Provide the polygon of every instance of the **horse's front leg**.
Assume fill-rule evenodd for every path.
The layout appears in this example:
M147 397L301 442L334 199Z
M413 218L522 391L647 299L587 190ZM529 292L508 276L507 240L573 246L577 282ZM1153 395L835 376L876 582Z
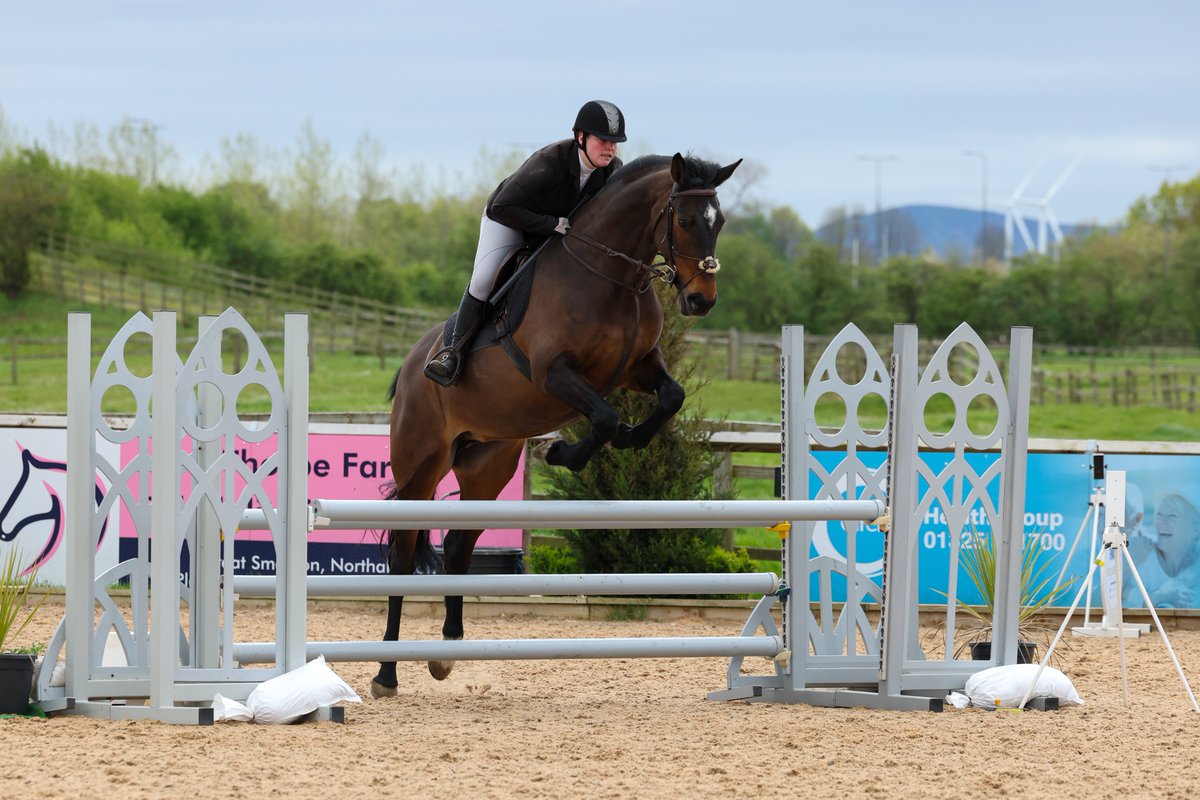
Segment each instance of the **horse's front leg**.
M467 575L475 544L482 531L449 530L443 540L444 558L444 568L447 575ZM442 631L444 640L462 640L464 635L463 616L463 596L446 596L444 600L446 615ZM431 676L437 680L444 680L451 672L455 663L453 660L439 661L431 661L427 663Z
M685 396L685 390L668 372L660 349L656 347L631 370L631 388L649 394L654 394L657 399L657 406L643 421L633 426L621 422L611 445L619 449L634 448L639 449L645 447L657 433L682 407Z
M591 430L577 442L572 444L560 440L553 443L546 454L546 462L552 465L566 467L574 471L581 470L600 447L613 439L617 432L619 423L619 415L575 368L570 358L564 353L554 360L547 371L542 387L546 393L562 402L585 417L591 423Z

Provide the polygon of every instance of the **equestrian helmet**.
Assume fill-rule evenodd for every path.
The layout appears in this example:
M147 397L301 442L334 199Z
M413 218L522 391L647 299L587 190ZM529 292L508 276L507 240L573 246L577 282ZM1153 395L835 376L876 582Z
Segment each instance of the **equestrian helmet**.
M586 102L580 109L576 118L573 130L593 135L605 141L614 142L626 142L624 116L618 107L607 101L594 100Z

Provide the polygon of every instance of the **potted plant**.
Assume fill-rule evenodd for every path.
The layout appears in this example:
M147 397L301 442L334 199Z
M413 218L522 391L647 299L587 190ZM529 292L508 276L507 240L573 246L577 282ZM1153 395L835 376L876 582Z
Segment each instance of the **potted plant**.
M996 547L990 532L983 533L972 527L960 553L960 563L967 579L982 598L982 606L969 605L961 597L957 597L957 608L972 619L956 632L955 658L959 658L968 651L975 660L988 660L991 656L992 623L995 611ZM1054 575L1049 560L1043 556L1042 537L1036 533L1026 537L1021 561L1018 624L1018 663L1033 663L1039 645L1045 647L1054 628L1037 622L1033 617L1060 598L1078 578L1053 586Z
M32 686L34 662L35 657L33 652L16 650L11 647L10 639L19 635L31 621L45 599L44 594L31 609L26 609L36 578L36 569L20 574L21 555L16 548L10 548L0 563L0 713L25 713L28 709Z

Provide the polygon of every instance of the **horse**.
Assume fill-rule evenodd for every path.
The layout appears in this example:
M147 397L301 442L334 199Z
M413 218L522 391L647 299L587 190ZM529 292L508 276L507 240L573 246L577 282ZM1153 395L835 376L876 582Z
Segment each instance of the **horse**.
M423 375L423 366L442 343L444 325L435 326L416 343L389 386L392 482L384 488L387 499L430 500L441 478L453 469L464 500L493 500L515 473L526 439L555 431L583 416L591 429L574 444L557 439L545 453L547 463L580 471L600 447L642 448L682 406L685 392L668 372L659 344L664 311L651 283L658 278L675 287L679 312L688 316L705 316L717 301L717 238L724 221L715 190L734 173L741 160L725 166L677 153L673 156L646 156L625 164L593 198L575 210L567 234L547 240L536 256L527 311L510 338L525 361L494 347L473 352L456 387L442 387ZM405 575L436 570L438 564L426 530L393 530L386 532L389 574ZM449 530L442 541L445 573L466 575L480 530ZM656 396L657 403L646 419L632 425L622 422L604 396L621 387ZM444 640L463 638L462 597L445 597ZM397 684L395 662L383 662L371 685L374 698L395 695ZM403 596L390 596L384 641L398 640ZM454 661L429 661L429 673L440 681L449 675Z

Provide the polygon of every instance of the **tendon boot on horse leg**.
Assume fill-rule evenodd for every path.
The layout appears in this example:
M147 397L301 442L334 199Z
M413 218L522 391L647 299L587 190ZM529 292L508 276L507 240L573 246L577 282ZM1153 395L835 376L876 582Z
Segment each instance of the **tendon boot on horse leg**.
M424 375L442 386L453 386L458 380L465 362L468 349L482 323L488 301L475 298L469 291L464 292L448 343L433 356L424 369Z

